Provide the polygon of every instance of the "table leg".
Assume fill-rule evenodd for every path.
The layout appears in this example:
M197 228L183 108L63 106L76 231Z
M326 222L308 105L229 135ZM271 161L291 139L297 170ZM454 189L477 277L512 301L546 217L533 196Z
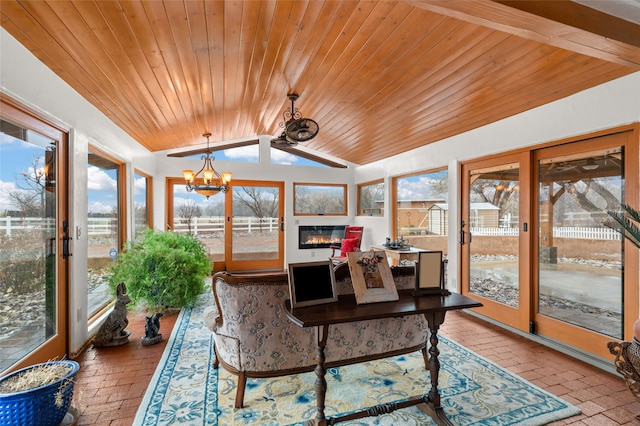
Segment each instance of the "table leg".
M437 348L438 340L437 332L440 325L444 322L445 312L436 312L434 313L425 313L425 317L429 325L430 333L429 362L428 362L430 374L431 388L428 393L428 404L417 406L423 411L430 415L438 425L454 426L447 418L441 406L440 395L438 390L438 386L440 363L438 359L439 349Z
M316 378L315 387L317 411L315 421L316 426L327 426L327 420L324 413L327 384L325 377L326 370L324 365L325 361L325 352L324 354L328 332L328 325L324 325L322 326L318 326L318 337L317 335L318 349L316 359L317 364L315 370Z

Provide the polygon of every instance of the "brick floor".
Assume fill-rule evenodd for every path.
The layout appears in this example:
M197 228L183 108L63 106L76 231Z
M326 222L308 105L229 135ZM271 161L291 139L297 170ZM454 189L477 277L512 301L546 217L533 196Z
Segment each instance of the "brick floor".
M630 393L621 377L609 373L470 315L462 312L450 312L441 330L443 334L475 352L546 390L581 408L583 413L551 424L555 426L568 425L582 426L640 425L640 421L634 417L640 412L640 405ZM145 347L139 342L144 333L144 314L130 315L128 328L132 333L129 344L112 348L89 348L76 359L82 366L78 374L73 405L81 412L77 425L131 425L137 409L163 351L178 314L165 315L161 321L161 332L165 339L161 344Z

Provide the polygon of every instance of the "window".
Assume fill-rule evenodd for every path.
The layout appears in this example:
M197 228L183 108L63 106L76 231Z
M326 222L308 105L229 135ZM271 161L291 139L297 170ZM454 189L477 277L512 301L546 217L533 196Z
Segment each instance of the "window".
M372 182L357 185L358 201L357 214L364 216L383 216L384 210L384 192L385 186L383 180Z
M346 215L347 211L346 207L347 187L343 184L322 184L294 183L294 215Z
M90 146L88 157L87 191L88 203L87 233L88 237L88 315L89 319L98 313L114 299L107 281L108 268L116 258L124 242L124 207L122 186L124 181L124 165L95 149Z
M441 250L446 254L447 247L448 211L448 171L444 169L397 177L393 178L393 211L395 226L395 233L394 238L406 240L406 243L418 248L434 250Z
M152 205L151 197L152 181L151 177L141 172L136 170L134 176L134 238L140 235L146 229L152 227L151 210L149 207Z
M271 148L270 154L271 158L271 163L275 164L286 165L302 166L319 167L330 167L327 165L321 163L310 158L306 158L296 154L292 152L282 150L275 148Z

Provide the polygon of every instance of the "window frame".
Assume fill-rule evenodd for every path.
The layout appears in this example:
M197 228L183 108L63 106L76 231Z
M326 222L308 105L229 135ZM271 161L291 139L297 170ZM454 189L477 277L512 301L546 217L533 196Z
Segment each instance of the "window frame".
M397 192L398 180L415 176L424 175L446 171L448 176L449 171L447 166L441 166L443 167L438 167L405 174L392 177L391 194L391 201L392 207L390 208L391 212L391 221L392 235L393 239L399 238L398 231L398 196ZM447 190L449 186L447 182Z
M383 217L385 208L384 197L386 187L384 179L379 179L373 181L365 182L357 184L356 189L357 196L356 201L357 204L356 209L356 216L377 217ZM375 214L365 214L362 210L362 191L364 187L379 185L382 184L383 203L379 213Z
M133 192L132 196L133 204L133 230L134 238L136 233L135 208L135 185L136 175L144 178L146 182L146 192L145 196L146 210L146 224L148 229L153 229L153 179L151 175L147 174L136 168L134 168L133 187Z
M348 216L348 184L328 183L321 183L299 182L293 182L293 216ZM320 187L343 188L343 199L344 211L341 213L305 213L296 211L297 201L297 189L302 186L315 187Z

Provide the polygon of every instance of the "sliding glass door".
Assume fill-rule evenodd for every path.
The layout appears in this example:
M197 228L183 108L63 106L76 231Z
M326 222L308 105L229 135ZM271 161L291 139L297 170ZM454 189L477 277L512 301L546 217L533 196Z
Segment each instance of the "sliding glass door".
M606 346L608 341L632 338L632 323L638 316L638 254L631 244L622 240L619 233L602 224L609 218L607 211L619 210L621 202L636 207L640 201L638 186L638 133L633 129L545 148L469 162L462 165L462 200L460 244L462 292L481 301L484 306L478 310L481 314L523 331L539 335L605 358L611 357Z
M528 297L526 292L527 276L527 268L521 257L523 251L526 246L528 225L527 215L521 213L521 202L526 199L527 191L523 191L521 183L521 162L526 163L526 158L521 155L512 155L469 163L463 166L463 199L460 241L463 255L463 268L462 273L463 291L483 302L482 312L502 322L518 328L526 327L526 316ZM523 306L524 314L520 313Z
M606 354L606 341L613 339L623 339L630 322L628 317L637 307L637 268L629 269L625 258L624 243L619 233L602 225L608 218L607 210L618 210L621 203L638 202L628 200L629 192L625 191L627 173L629 132L597 138L578 144L565 145L541 150L535 153L537 225L536 245L535 298L534 310L537 332L592 351L594 346L603 348L599 352Z

